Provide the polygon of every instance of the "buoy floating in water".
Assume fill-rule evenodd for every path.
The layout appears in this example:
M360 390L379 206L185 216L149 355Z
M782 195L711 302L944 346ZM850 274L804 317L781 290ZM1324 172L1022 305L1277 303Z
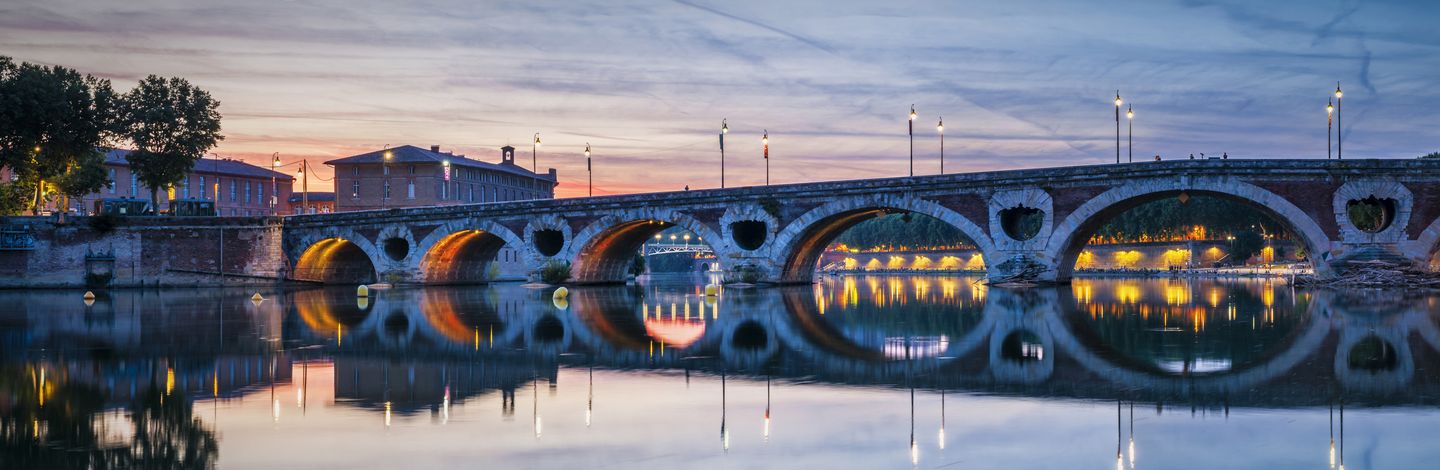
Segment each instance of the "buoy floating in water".
M720 289L718 285L712 283L705 286L704 290L705 296L717 296Z
M97 297L96 296L92 291L86 291L83 296L83 299L88 300L93 300Z
M357 297L369 297L369 289L366 285L361 285L357 287Z
M551 297L556 300L561 299L566 299L568 296L568 289L563 286L556 289Z
M252 295L250 299L254 302L260 302L266 299L259 293L257 292Z

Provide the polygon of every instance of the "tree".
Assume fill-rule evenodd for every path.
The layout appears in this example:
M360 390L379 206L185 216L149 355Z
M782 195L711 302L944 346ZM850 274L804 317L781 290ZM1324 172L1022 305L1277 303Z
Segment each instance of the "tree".
M28 198L32 211L38 212L42 204L44 190L58 179L66 179L66 184L54 186L63 195L76 196L101 190L105 180L92 178L96 171L103 173L103 159L99 152L116 134L115 106L118 99L109 82L59 66L48 67L27 63L16 64L9 57L0 57L0 166L8 167L32 193ZM77 177L72 172L85 174Z
M1418 158L1425 159L1440 159L1440 152L1431 152L1431 153L1424 155Z
M220 133L220 115L217 110L219 103L206 92L179 78L163 78L152 75L143 80L121 99L121 120L125 135L135 148L127 157L136 178L150 188L152 206L159 208L158 189L179 183L194 167L195 163L224 138Z
M1244 264L1248 259L1261 252L1265 245L1264 239L1260 234L1253 231L1246 230L1235 233L1232 243L1232 249L1230 257L1234 264Z

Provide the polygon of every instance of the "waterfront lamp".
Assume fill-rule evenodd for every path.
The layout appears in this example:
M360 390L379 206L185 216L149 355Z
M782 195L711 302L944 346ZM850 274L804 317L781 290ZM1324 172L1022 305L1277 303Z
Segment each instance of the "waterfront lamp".
M1336 159L1343 159L1343 127L1341 117L1343 106L1343 93L1337 80L1337 86L1334 93L1336 104L1335 116L1336 138Z
M938 118L937 127L937 133L939 134L940 144L940 173L944 175L944 133L943 116Z
M1116 164L1120 163L1120 121L1119 117L1120 113L1120 109L1123 105L1123 101L1117 89L1116 95L1114 99L1115 111L1116 137L1116 149L1115 153L1116 157Z
M725 153L724 140L725 136L728 132L728 124L726 119L722 119L722 125L720 130L719 139L721 158L721 189L725 188Z
M1133 163L1133 117L1134 119L1133 104L1127 108L1126 114L1128 125L1128 133L1127 137L1128 141L1128 147L1127 151L1128 157L1128 161Z

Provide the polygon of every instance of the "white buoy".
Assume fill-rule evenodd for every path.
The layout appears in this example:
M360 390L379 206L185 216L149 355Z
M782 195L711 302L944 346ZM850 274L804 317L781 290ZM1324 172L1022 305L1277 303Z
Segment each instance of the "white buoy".
M356 294L357 292L357 297L368 297L370 289L364 285L360 285L357 289Z
M552 296L553 299L564 299L568 297L568 290L565 286L561 286L555 290Z
M705 285L704 292L706 296L718 296L720 288L717 284L711 284Z

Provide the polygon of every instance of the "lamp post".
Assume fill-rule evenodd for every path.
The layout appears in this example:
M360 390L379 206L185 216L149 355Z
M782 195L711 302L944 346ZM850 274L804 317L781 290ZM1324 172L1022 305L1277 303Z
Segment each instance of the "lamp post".
M765 162L766 170L766 185L768 186L770 183L770 173L768 155L768 130L764 130L763 137L762 135L763 154Z
M913 166L914 162L913 127L914 121L918 117L913 104L907 121L909 140L909 174L912 178L914 175L914 170Z
M1337 87L1334 93L1336 101L1336 111L1335 115L1336 129L1336 155L1337 159L1343 159L1343 127L1341 119L1341 115L1343 111L1343 93L1337 80Z
M728 126L727 119L722 119L722 125L719 136L719 142L721 157L721 189L725 188L725 153L724 140L725 136L728 132Z
M442 175L443 179L442 186L442 199L450 199L448 193L450 188L451 174L451 163L449 159L444 159L442 162ZM459 189L457 184L456 191L457 193L454 198L458 202L464 202L461 198Z
M271 209L272 216L277 215L276 204L277 200L278 184L277 180L278 170L281 164L278 152L273 153L271 178L272 182L272 190L269 204Z
M1335 106L1334 107L1333 99L1327 102L1326 112L1327 114L1327 159L1331 159L1334 157L1333 152L1333 130Z
M1117 89L1117 92L1114 100L1115 110L1116 138L1116 164L1120 163L1120 121L1119 117L1120 113L1120 108L1122 107L1123 101Z
M593 169L591 161L591 146L587 141L584 153L586 158L589 189L589 196L593 197Z
M538 150L539 145L540 147L541 141L538 132L534 134L532 146L532 173L538 174L538 156L537 158Z
M383 152L382 159L383 180L382 183L382 209L386 208L388 204L389 194L389 177L388 166L393 158L393 153L387 149Z
M939 135L940 143L940 174L944 175L944 135L943 116L939 118L937 125L937 131Z
M1127 141L1128 139L1127 156L1129 162L1133 163L1133 117L1134 119L1133 104L1127 108L1126 114L1128 126Z
M304 213L309 209L308 200L308 160L302 158L301 167L298 173L302 180L302 203L300 213Z

